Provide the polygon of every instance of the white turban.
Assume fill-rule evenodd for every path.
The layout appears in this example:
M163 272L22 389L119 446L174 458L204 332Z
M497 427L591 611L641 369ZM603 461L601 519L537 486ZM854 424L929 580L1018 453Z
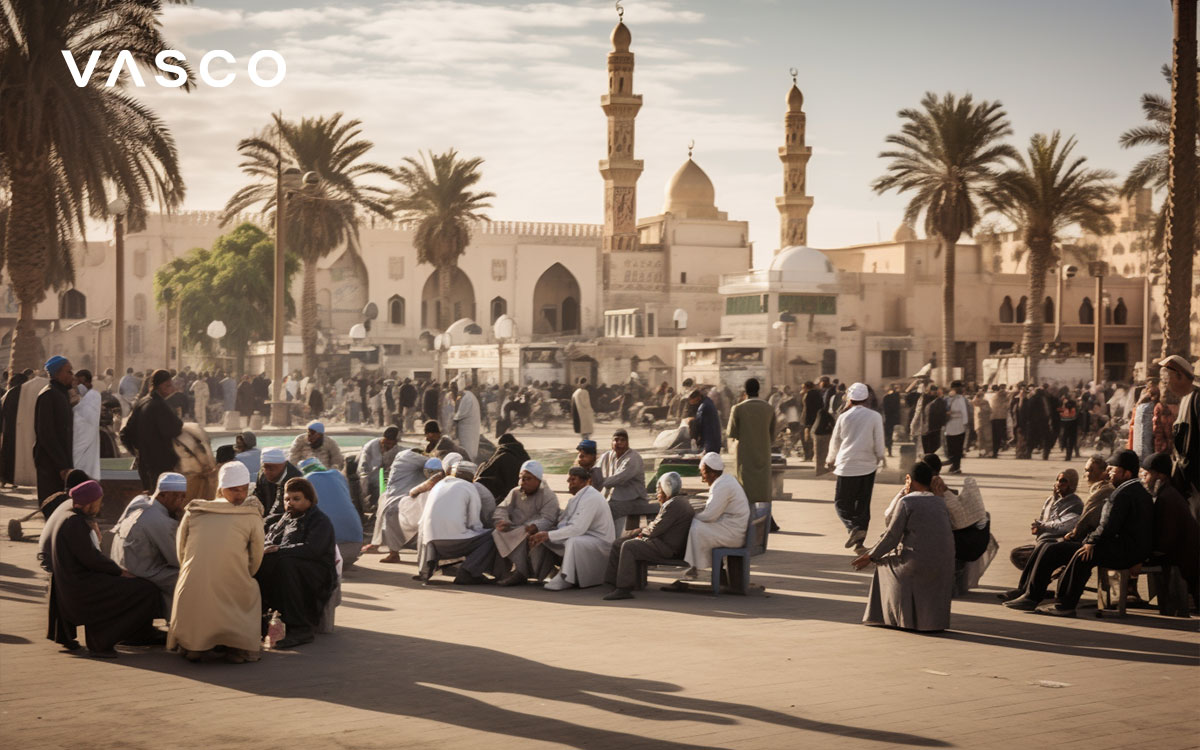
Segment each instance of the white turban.
M724 464L722 459L718 453L712 452L704 454L701 460L701 464L715 471L724 471Z
M187 489L187 482L185 477L181 474L173 472L166 472L159 475L156 485L156 491L161 492L185 492Z
M219 489L233 488L238 487L247 486L250 481L249 472L246 466L240 461L231 461L222 465L219 472L218 485Z
M533 460L527 460L520 466L520 472L527 472L534 476L539 480L542 480L544 475L544 468L540 462Z
M860 382L856 382L849 387L847 394L850 401L866 401L869 397L869 390L867 386Z
M448 474L453 474L456 466L459 462L463 460L463 456L456 452L451 452L442 458L441 460L444 471Z
M473 478L479 467L471 461L461 460L454 464L454 470L455 474L468 474Z

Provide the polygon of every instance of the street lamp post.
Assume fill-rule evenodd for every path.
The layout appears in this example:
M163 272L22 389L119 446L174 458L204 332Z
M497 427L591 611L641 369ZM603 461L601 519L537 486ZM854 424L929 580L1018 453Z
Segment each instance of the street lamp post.
M503 356L504 345L507 340L514 338L516 333L515 322L511 317L506 314L501 314L493 324L493 331L494 335L497 340L498 352L498 384L502 389L505 383L504 379Z
M1094 261L1089 263L1089 275L1096 279L1095 286L1096 304L1094 308L1093 374L1094 383L1098 384L1102 383L1103 363L1103 353L1102 344L1104 317L1103 292L1103 281L1108 269L1107 263L1103 261Z
M109 203L108 210L114 217L115 276L114 345L114 378L120 378L124 375L125 323L124 310L125 296L124 249L124 216L129 207L127 201L119 197Z
M1063 309L1063 303L1065 284L1066 281L1074 277L1078 271L1077 267L1073 265L1063 264L1060 260L1057 276L1057 297L1055 309L1055 318L1054 341L1057 345L1062 339Z
M98 377L102 375L100 360L101 349L100 351L100 333L102 329L112 324L112 319L108 318L77 321L63 328L63 332L68 332L81 325L85 324L90 324L94 328L95 336L95 354L93 360L93 366L94 375Z

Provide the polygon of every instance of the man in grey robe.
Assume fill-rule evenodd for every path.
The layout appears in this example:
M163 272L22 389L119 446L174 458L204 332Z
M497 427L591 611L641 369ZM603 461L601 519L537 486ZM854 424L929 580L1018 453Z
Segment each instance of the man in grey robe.
M530 577L540 581L548 575L553 564L549 556L541 556L542 565L534 569L529 551L528 537L540 531L548 531L556 526L560 510L556 494L543 480L544 470L540 462L529 460L520 467L518 486L512 489L501 504L495 508L493 537L497 547L496 576L500 586L524 585Z
M654 564L678 560L684 555L695 511L682 493L682 479L677 472L667 472L658 479L657 494L661 507L654 521L645 527L625 532L613 542L605 581L616 588L603 598L610 601L633 598L632 589L638 586L638 563Z
M162 593L164 601L164 611L168 620L180 566L176 545L177 519L187 502L187 479L181 474L167 471L158 477L154 495L140 494L131 501L116 524L111 552L115 563L135 576L152 581Z
M380 478L381 472L385 483L387 474L394 459L399 451L399 427L389 426L380 437L370 440L362 448L358 462L358 474L363 500L363 512L371 512L377 508L380 498Z
M863 622L925 632L946 630L950 624L950 613L955 571L955 545L950 518L944 501L929 490L935 473L927 463L916 462L908 475L905 490L883 536L875 546L854 560L853 567L861 570L871 563L876 565Z
M478 453L481 431L481 416L480 407L477 397L468 389L464 388L457 398L457 404L453 417L454 429L458 444L465 450L463 454L468 461L475 461ZM457 393L457 384L452 384L450 393Z
M607 500L612 514L615 532L619 535L625 531L627 517L635 512L647 502L645 485L644 462L639 453L630 448L628 433L623 429L614 430L611 444L612 448L601 457L598 463L603 477L599 485L592 485L602 492Z

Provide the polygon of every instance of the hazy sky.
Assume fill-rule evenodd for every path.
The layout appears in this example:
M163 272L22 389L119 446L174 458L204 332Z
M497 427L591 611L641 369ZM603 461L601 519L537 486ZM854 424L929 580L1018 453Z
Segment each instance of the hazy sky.
M661 212L665 182L685 160L688 140L696 141L695 158L715 183L717 204L731 219L748 220L760 264L777 244L778 216L773 202L783 183L776 149L781 143L789 67L798 68L813 153L807 187L816 200L809 223L809 244L826 248L890 237L900 220L904 197L874 195L868 185L885 167L878 157L885 135L898 129L897 110L916 105L925 90L964 92L1003 102L1022 150L1032 133L1058 129L1078 135L1078 153L1122 175L1145 151L1122 151L1116 143L1120 132L1143 121L1138 99L1144 91L1168 92L1159 70L1170 54L1171 16L1169 0L909 0L688 2L684 0L628 0L623 4L636 55L635 92L644 95L634 154L647 166L639 181L639 217ZM224 89L201 86L188 94L151 85L137 93L169 123L180 147L190 209L218 209L242 183L235 143L265 125L274 109L290 118L344 112L363 121L363 134L377 145L369 157L392 166L420 150L453 148L485 158L483 187L496 193L492 219L601 223L602 185L596 162L604 157L605 120L598 101L606 86L605 59L616 14L610 2L358 1L337 4L310 0L197 0L192 6L167 7L165 37L195 64L204 50L225 48L238 57L238 81ZM245 61L258 49L277 49L287 60L287 78L277 89L257 89L245 76Z

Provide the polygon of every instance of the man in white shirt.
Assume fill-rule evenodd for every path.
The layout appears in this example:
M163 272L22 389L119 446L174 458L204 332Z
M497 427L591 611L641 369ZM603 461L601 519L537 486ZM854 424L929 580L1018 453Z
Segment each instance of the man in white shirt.
M421 515L418 534L418 579L427 583L441 559L465 557L454 580L455 584L464 585L485 583L484 571L490 571L494 566L496 549L491 530L484 527L481 521L481 500L472 483L453 476L448 476L436 484L430 493Z
M869 397L869 390L864 383L855 383L847 390L851 407L838 416L831 435L828 455L826 461L837 477L835 493L835 510L849 533L845 547L854 549L860 556L865 549L862 543L866 538L870 517L870 504L876 469L886 454L882 416L865 405Z
M615 537L612 515L602 494L589 484L590 472L579 466L571 466L567 478L568 488L573 494L554 528L532 534L529 538L533 570L545 569L547 554L561 559L560 572L544 585L545 589L553 591L563 590L576 585L583 589L602 583L606 572L610 550Z
M950 466L948 474L961 474L961 462L964 451L967 427L970 416L970 408L963 394L964 384L961 380L951 382L950 391L946 398L947 406L947 420L944 430L946 441L946 448Z

